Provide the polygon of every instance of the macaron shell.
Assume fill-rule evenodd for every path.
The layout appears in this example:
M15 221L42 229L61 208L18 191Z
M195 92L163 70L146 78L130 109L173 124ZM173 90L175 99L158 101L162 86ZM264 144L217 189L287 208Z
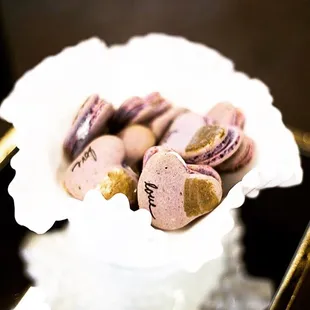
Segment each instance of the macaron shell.
M202 116L198 114L192 112L188 112L180 115L176 118L162 139L159 144L163 146L168 147L174 150L182 156L185 152L186 147L192 138L195 134L201 127L205 126L205 122Z
M87 192L88 191L97 187L110 169L121 165L125 157L125 149L123 141L119 138L114 136L107 135L98 138L91 142L77 158L73 162L69 167L65 175L64 182L64 186L68 193L77 199L82 200Z
M206 175L194 174L189 174L185 164L175 152L158 152L151 157L147 162L140 177L138 185L138 202L140 208L144 208L150 211L152 216L152 223L155 227L166 230L175 230L183 227L196 218L213 210L220 202L222 193L220 184L212 177Z
M173 151L172 149L162 146L154 146L150 148L145 152L143 159L143 169L150 157L159 152L168 152Z
M231 103L227 102L220 102L215 105L210 109L206 115L207 118L213 119L216 123L224 125L234 125L235 123L236 113L236 109Z
M212 168L211 166L205 165L197 165L187 164L187 168L189 173L191 173L202 174L210 176L214 178L221 184L222 184L222 181L220 176L217 171Z
M152 131L148 128L144 126L136 124L138 125L131 125L127 127L120 132L118 136L123 140L125 146L126 154L126 162L128 165L132 165L143 158L145 151L156 144L156 139Z
M64 146L64 150L67 156L71 159L76 158L82 151L85 147L90 142L107 129L107 125L109 120L114 114L114 109L112 105L101 99L100 99L98 95L92 95L86 100L80 108L72 124L72 126L65 139Z
M161 96L158 92L154 92L144 98L144 108L131 120L130 124L144 123L152 121L154 118L168 110L170 107L171 109L171 104Z
M255 146L254 141L250 138L246 136L245 136L241 145L235 154L226 161L217 167L219 171L228 172L232 172L237 170L243 167L248 164L252 159L254 154Z
M236 120L235 125L241 128L242 129L244 129L245 123L245 116L241 110L240 109L236 109Z
M130 98L123 102L119 108L116 111L113 118L112 118L110 126L112 132L114 133L119 131L132 121L144 107L145 103L144 99L143 99L139 97L135 96Z
M235 107L235 106L228 102L221 102L214 105L210 111L206 114L206 120L211 120L215 123L223 125L229 125L236 126L242 129L243 129L245 121L245 117L241 110Z
M114 114L114 107L110 104L103 104L100 108L94 118L90 119L89 124L88 134L82 132L85 130L81 127L77 132L76 137L77 137L76 150L73 154L73 159L77 157L83 150L87 144L89 144L92 140L96 138L100 135L106 133L108 130L107 124L109 120Z
M184 108L178 107L173 107L169 109L166 112L154 119L150 125L150 127L158 140L162 137L167 130L171 124L179 115L188 111L189 110Z

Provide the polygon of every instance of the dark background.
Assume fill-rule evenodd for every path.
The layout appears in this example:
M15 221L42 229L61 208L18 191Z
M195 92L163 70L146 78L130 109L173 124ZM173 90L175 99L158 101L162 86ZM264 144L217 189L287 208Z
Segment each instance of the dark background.
M0 92L1 98L5 97L14 83L21 75L48 55L58 53L63 47L74 44L93 35L99 36L109 44L124 42L134 35L152 32L162 32L184 36L192 40L202 42L217 49L235 62L237 69L259 78L268 85L275 100L275 105L281 109L286 124L305 130L310 131L310 87L310 66L308 58L310 54L310 1L300 0L291 1L245 0L156 0L114 0L98 1L68 0L64 1L48 0L0 0L0 15L1 29L0 48L1 77ZM276 288L281 280L310 218L310 213L306 193L309 188L310 158L302 157L305 174L303 185L292 189L275 189L265 190L256 200L247 200L240 213L246 227L246 232L243 240L245 247L244 257L248 270L251 274L271 278ZM0 193L1 200L0 233L0 309L4 310L18 299L29 283L23 275L23 266L18 257L18 248L26 229L17 225L14 219L13 203L7 192L7 187L15 172L8 166L1 171L0 178L1 182ZM0 137L9 126L1 121L0 126Z

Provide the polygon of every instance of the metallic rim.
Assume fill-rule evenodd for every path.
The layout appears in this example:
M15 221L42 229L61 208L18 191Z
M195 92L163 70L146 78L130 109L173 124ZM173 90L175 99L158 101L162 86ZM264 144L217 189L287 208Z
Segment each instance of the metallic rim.
M310 132L302 131L302 130L291 127L288 128L292 131L292 132L299 147L302 153L307 156L310 156Z
M0 140L0 169L4 167L13 154L16 148L16 132L14 128L12 128L14 127L10 128Z
M294 308L294 304L300 297L300 290L303 283L305 283L306 278L310 276L310 222L308 227L286 273L279 288L274 297L268 310L283 310L281 309L289 310Z

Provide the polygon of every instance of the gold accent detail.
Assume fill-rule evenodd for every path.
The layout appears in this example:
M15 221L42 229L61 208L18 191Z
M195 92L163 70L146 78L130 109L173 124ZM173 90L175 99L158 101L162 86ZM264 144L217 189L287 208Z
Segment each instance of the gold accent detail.
M189 178L185 180L184 191L184 210L188 218L189 217L194 217L202 215L210 212L219 205L219 200L215 192L214 186L211 181L204 179L193 178Z
M16 147L16 141L15 143L16 137L16 132L14 128L12 128L14 127L10 128L0 140L0 167L1 167L5 164L7 159L8 159L15 149Z
M137 191L137 181L132 177L130 175L125 169L121 168L117 168L107 173L107 174L100 184L100 190L102 194L106 199L111 199L116 193L122 193L126 195L131 204L136 201Z
M215 126L212 125L208 126L204 126L199 129L195 134L189 143L186 148L185 152L197 151L207 146L209 146L213 144L216 139L221 139L225 136L226 132L227 131L223 128L219 126L213 125Z
M270 305L269 310L280 310L284 309L287 310L294 309L294 304L300 296L299 294L301 287L305 281L306 277L310 277L310 224L309 224L306 231L304 236L284 277L281 284L272 301Z
M299 129L294 128L290 126L289 127L289 128L293 134L296 141L302 153L303 153L306 155L310 156L310 132L303 131Z

